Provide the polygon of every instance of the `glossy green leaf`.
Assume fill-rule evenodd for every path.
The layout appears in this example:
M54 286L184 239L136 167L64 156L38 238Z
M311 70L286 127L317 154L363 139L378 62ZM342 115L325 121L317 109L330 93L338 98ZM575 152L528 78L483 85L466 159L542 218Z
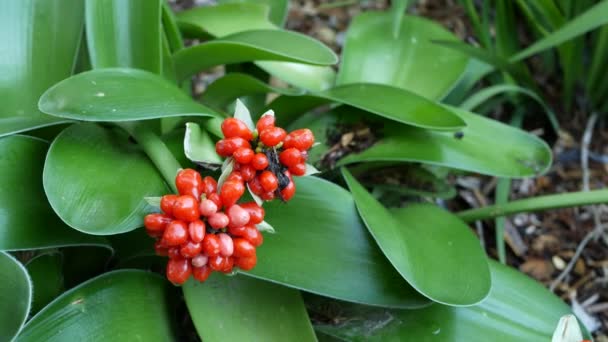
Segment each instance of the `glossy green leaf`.
M287 88L273 87L258 79L247 74L237 73L230 73L214 82L208 86L202 96L202 102L213 108L222 109L241 96L260 94L273 93L292 96L303 95L305 91L294 88Z
M108 242L103 238L90 236L74 231L68 227L57 217L48 203L42 187L42 171L48 147L48 143L36 138L17 135L0 138L0 195L0 246L0 250L20 250L79 245L94 245L108 247Z
M343 323L339 325L317 325L316 330L350 341L463 341L480 342L493 341L510 342L533 341L549 341L562 315L570 313L569 307L559 298L554 295L540 284L515 270L492 261L490 265L493 286L489 297L479 305L468 307L452 307L436 304L420 310L393 310L389 311L343 303L332 303L334 310L339 310ZM325 301L316 298L316 302L306 301L310 306L314 305L311 311L316 312Z
M457 41L456 37L437 23L421 17L404 16L397 28L397 35L387 34L393 31L394 16L388 12L369 12L358 15L350 24L344 48L342 61L337 80L338 85L354 83L379 83L401 88L431 99L438 99L444 96L453 86L464 72L468 58L459 52L433 44L431 40L442 40Z
M199 72L218 65L255 61L267 61L271 60L278 61L295 62L316 65L328 65L335 64L338 60L336 55L328 48L318 41L305 35L289 31L269 29L271 30L252 30L240 32L181 50L174 55L174 62L178 79L183 80Z
M21 263L5 252L0 252L0 284L0 306L3 308L0 311L0 340L5 341L11 341L20 331L29 313L32 294L32 289L30 280L26 270Z
M215 144L207 132L201 129L199 125L195 123L187 123L183 143L184 153L189 160L213 169L219 168L223 161L221 157L215 152Z
M183 290L188 310L200 337L205 341L308 341L316 341L312 327L299 291L267 282L242 276L229 277L215 272L206 282L201 283L192 279L184 285Z
M369 193L347 170L343 168L342 173L350 189L359 212L368 229L386 256L403 277L417 290L434 301L448 305L463 306L476 304L487 296L491 287L490 274L485 253L479 241L466 224L448 212L433 205L421 204L413 204L401 209L395 210L391 213Z
M269 20L274 24L280 27L283 26L287 17L289 4L289 0L219 0L218 2L219 4L241 2L259 4L264 4L268 6L270 11L268 17Z
M385 137L368 149L358 154L351 154L338 162L342 165L358 162L383 161L408 162L420 162L496 176L513 178L534 176L543 173L551 165L552 157L551 151L545 142L535 136L520 130L490 119L458 109L450 108L454 113L459 115L468 126L462 129L462 139L451 133L436 132L405 126L385 126Z
M132 270L108 272L65 293L47 306L28 322L19 336L19 341L129 341L137 340L148 341L173 341L174 337L171 327L172 316L168 302L168 290L164 279L152 273Z
M29 261L26 265L27 271L30 275L33 287L32 313L36 313L64 291L64 280L62 272L62 254L58 252L51 252L38 255Z
M274 76L290 84L291 85L312 91L321 91L329 88L334 85L336 75L332 68L330 67L317 66L286 62L261 61L256 63L259 67Z
M157 170L138 146L129 141L128 135L116 128L111 130L92 123L85 123L71 126L62 132L51 145L44 168L43 179L45 192L51 205L57 214L71 227L88 234L105 235L125 232L142 226L144 216L150 209L143 197L158 196L168 192L167 186Z
M332 183L313 177L303 177L296 180L297 194L286 204L276 201L265 204L266 220L276 229L276 234L266 234L264 244L257 249L258 263L254 269L246 273L263 279L325 296L353 302L390 307L419 307L429 303L405 282L384 257L372 240L359 218L352 198L347 191Z
M141 120L175 116L206 116L211 117L220 116L212 110L196 102L180 89L162 77L143 70L124 68L108 68L85 72L71 77L53 86L41 96L39 106L41 111L59 117L88 121L124 121Z
M53 1L21 0L19 1L4 1L0 3L0 49L1 53L0 72L0 97L2 101L2 108L0 112L0 136L56 124L66 121L45 115L38 110L37 104L39 96L51 85L67 77L72 73L82 33L84 12L83 0L61 0Z
M121 67L127 67L143 69L157 74L161 73L161 0L86 0L85 8L87 45L91 62L93 68Z

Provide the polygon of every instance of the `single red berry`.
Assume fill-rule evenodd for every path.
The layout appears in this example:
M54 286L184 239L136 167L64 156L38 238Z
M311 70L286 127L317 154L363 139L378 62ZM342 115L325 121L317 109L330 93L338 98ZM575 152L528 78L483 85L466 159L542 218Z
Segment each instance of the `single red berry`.
M185 259L170 259L167 264L166 275L169 281L171 281L173 284L180 285L186 282L191 275L192 269L189 260Z
M199 204L195 197L188 195L183 195L178 197L175 201L173 208L173 213L176 218L180 220L189 221L194 221L199 219L200 215L199 208Z
M221 200L225 207L229 207L236 203L242 196L244 194L245 190L244 184L242 182L234 181L226 181L222 186L220 192L220 196Z
M191 262L194 267L201 267L206 265L208 261L208 256L203 254L200 254L192 258Z
M250 181L248 183L249 188L254 194L258 195L262 194L264 191L259 181L259 177L255 177Z
M295 194L296 189L295 182L294 184L293 180L290 180L289 184L283 189L280 191L282 199L285 201L289 201Z
M251 131L244 122L238 119L234 118L227 118L222 122L221 127L222 132L225 138L240 137L246 140L252 140L253 136Z
M232 237L225 233L219 233L221 234L217 234L220 242L220 255L225 256L230 256L233 254L234 250L234 246Z
M235 160L235 161L241 164L249 164L252 160L254 156L255 152L250 148L243 147L238 149L232 154Z
M167 256L171 259L179 259L183 258L180 252L180 248L178 247L170 247L172 248L168 248Z
M255 202L249 202L245 203L239 204L243 209L247 210L250 216L250 221L247 223L252 224L257 224L261 223L264 219L265 215L265 210Z
M190 222L188 228L190 240L195 243L200 243L204 239L205 233L205 224L204 222L200 220L195 220L197 221Z
M204 239L202 244L203 246L203 250L206 255L210 257L219 255L220 253L220 242L218 237L214 234L207 234Z
M176 177L175 182L177 188L180 195L190 195L197 199L200 197L200 188L202 184L202 178L200 174L196 171L192 169L185 169L180 171Z
M302 162L303 160L301 152L298 149L294 148L289 148L282 151L279 155L279 159L282 164L288 167L295 165Z
M160 256L167 256L168 254L168 248L159 240L155 242L154 247L156 254Z
M251 162L252 167L256 170L263 170L267 168L269 164L268 158L267 158L265 154L261 153L256 153L253 158Z
M217 255L219 256L210 257L208 263L208 265L212 270L217 271L224 273L228 273L231 272L234 264L234 259L231 257L223 257L225 256Z
M265 192L271 192L275 191L278 187L278 180L276 176L270 171L264 171L260 174L259 179L261 185Z
M242 177L243 181L247 182L251 180L255 177L256 173L256 171L251 164L241 164L239 169Z
M153 237L157 237L161 235L166 228L166 226L173 220L169 216L162 214L156 213L152 213L154 214L149 214L144 217L144 225L148 234Z
M249 241L252 245L256 247L260 246L263 242L263 236L255 226L251 225L247 225L246 227L245 225L245 233L243 236L243 238Z
M249 222L250 218L249 212L240 206L236 204L228 208L226 212L228 216L229 220L229 226L239 227L245 225Z
M163 234L162 241L166 246L178 246L188 241L188 227L186 223L179 220L175 220L168 224Z
M221 229L226 227L229 223L229 218L225 213L221 212L216 213L209 216L207 221L210 226L214 229Z
M245 257L249 257L256 254L256 250L254 246L247 240L243 238L235 238L233 241L234 247L234 251L233 255L237 258Z
M274 115L263 115L258 121L256 125L256 128L259 133L269 128L271 128L275 126L275 119Z
M229 227L228 229L228 233L233 236L242 236L246 234L246 230L245 226L240 226L242 227Z
M235 258L234 262L234 266L235 266L245 271L246 271L250 270L254 268L257 262L257 257L255 254L249 257L245 257Z
M276 196L274 191L270 191L272 192L263 192L263 193L259 195L262 200L267 201L272 201L275 197Z
M286 134L285 130L279 127L271 127L261 131L260 136L260 140L264 145L269 147L273 147L277 145L282 142L285 138L287 134Z
M208 199L215 203L218 209L222 207L223 205L222 201L219 194L216 192L208 195Z
M307 150L311 148L315 141L314 136L311 130L306 128L302 129L295 130L289 133L285 138L283 147L286 149L291 148L295 148L301 151Z
M216 151L220 156L227 157L231 156L239 148L244 147L251 148L250 142L240 137L234 137L232 138L228 138L220 140L216 143Z
M302 176L306 174L306 164L304 163L300 163L289 167L288 169L290 172L292 174L296 176Z
M232 181L243 182L243 178L240 171L234 171L230 173L226 179L226 181Z
M206 281L209 276L211 275L212 271L213 270L209 267L204 265L205 266L197 267L193 267L192 272L193 277L200 282L202 282Z
M217 184L216 180L212 177L211 176L207 176L203 178L203 179L201 187L201 193L204 193L207 197L211 194L217 192Z
M208 217L217 212L218 208L217 204L211 200L209 199L203 199L199 205L199 211L202 216Z
M181 246L180 252L183 257L188 258L192 258L200 254L202 250L202 245L203 244L190 241Z
M161 197L160 207L161 209L166 215L173 216L172 210L173 210L174 203L175 201L179 196L174 194L168 194L170 195L165 195Z

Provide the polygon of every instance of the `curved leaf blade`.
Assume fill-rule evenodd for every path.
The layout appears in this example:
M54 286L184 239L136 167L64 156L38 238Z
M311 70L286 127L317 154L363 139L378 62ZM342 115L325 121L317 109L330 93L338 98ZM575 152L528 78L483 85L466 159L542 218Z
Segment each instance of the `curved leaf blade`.
M0 283L0 304L3 308L0 311L0 339L4 341L11 341L18 334L26 320L29 313L32 294L32 289L30 280L27 272L21 263L5 252L0 252L0 277L2 280Z
M33 287L32 313L36 313L64 291L64 280L62 272L62 254L57 252L51 252L49 253L41 254L28 261L26 267L31 279Z
M219 0L218 3L220 4L238 2L244 3L263 4L268 6L269 8L268 20L274 24L280 27L284 26L288 11L289 5L289 0Z

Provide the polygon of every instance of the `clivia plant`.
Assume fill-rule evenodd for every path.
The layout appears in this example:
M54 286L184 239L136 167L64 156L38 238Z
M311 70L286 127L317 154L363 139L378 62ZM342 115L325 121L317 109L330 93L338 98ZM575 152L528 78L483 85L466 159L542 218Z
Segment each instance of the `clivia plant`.
M544 141L524 131L471 112L467 103L444 102L465 78L470 57L445 45L458 39L436 23L420 17L404 15L406 2L395 1L390 11L362 13L352 21L340 59L324 45L310 37L283 29L288 1L225 1L175 14L162 0L21 0L0 3L1 50L0 177L0 339L24 341L109 340L301 341L318 340L537 340L550 338L561 316L570 313L569 307L539 284L516 271L489 259L466 222L526 211L604 201L606 192L593 192L583 200L575 194L452 213L439 204L454 191L446 176L450 172L469 172L507 178L535 177L551 165L551 152ZM199 92L197 74L223 64L226 73ZM401 175L397 183L387 182L386 171ZM282 80L284 87L271 85L270 79Z

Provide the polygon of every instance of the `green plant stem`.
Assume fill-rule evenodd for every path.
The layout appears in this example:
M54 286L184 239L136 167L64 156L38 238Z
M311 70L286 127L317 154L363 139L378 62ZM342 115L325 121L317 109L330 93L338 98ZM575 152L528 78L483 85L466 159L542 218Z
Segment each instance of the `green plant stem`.
M504 235L506 220L507 219L503 216L495 218L495 221L496 233L495 233L498 258L501 263L506 264L506 251L505 244ZM511 186L511 180L507 178L499 178L496 187L495 203L499 205L503 205L508 203L508 198Z
M604 203L608 202L608 189L597 190L584 192L575 192L544 196L540 196L532 198L513 201L502 205L495 205L462 211L457 214L464 222L469 222L526 212L530 212L576 206L580 206Z

